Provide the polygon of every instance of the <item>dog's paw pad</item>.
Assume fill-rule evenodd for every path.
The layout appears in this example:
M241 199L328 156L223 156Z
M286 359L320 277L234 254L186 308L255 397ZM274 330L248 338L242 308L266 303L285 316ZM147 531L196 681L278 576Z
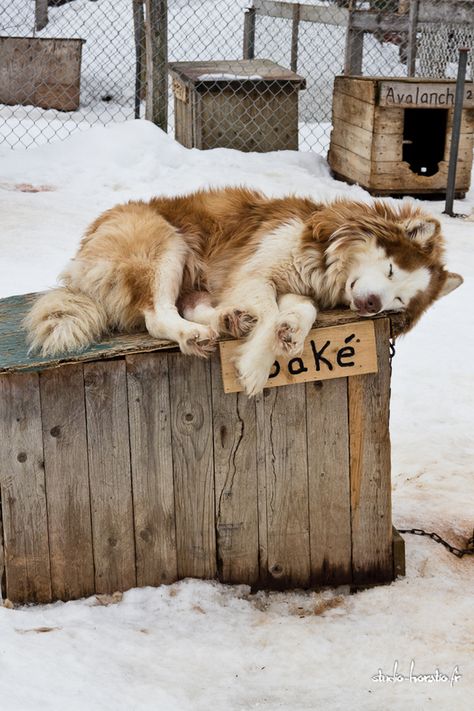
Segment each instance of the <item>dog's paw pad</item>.
M288 321L283 321L277 325L275 334L276 338L276 350L278 355L286 355L290 356L300 354L304 346L304 340L302 332L300 328L292 324Z
M248 335L252 330L255 325L257 318L251 314L249 312L237 309L232 310L224 313L221 318L221 322L223 330L228 333L237 338Z
M207 358L215 351L217 343L217 335L213 330L209 329L208 332L204 333L197 331L187 336L185 340L181 345L181 349L184 354L191 355L195 355L202 358Z

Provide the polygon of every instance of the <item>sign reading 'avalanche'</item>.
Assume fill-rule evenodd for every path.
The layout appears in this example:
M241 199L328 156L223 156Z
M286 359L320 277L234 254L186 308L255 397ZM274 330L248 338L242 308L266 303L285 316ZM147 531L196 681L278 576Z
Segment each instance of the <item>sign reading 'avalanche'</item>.
M396 81L380 81L379 105L389 107L410 108L441 108L448 109L454 107L455 93L455 82L440 82L424 80L418 82ZM469 83L465 86L463 108L474 108L474 91L472 83Z

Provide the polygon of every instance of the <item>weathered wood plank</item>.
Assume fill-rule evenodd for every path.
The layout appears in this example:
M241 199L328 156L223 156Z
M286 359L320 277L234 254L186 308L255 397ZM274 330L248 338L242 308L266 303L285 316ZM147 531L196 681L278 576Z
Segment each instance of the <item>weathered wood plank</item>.
M344 146L340 146L331 141L330 149L328 155L328 162L332 170L338 175L349 178L353 181L365 186L370 184L372 165L370 159L364 158L354 153Z
M4 600L7 596L5 581L5 561L4 544L3 527L2 504L2 500L1 481L0 484L0 595Z
M373 131L374 135L382 135L393 136L393 140L399 140L400 142L403 140L404 118L404 109L393 107L382 107L376 106L374 116Z
M37 354L28 353L28 346L26 342L26 335L22 327L23 320L39 294L33 293L0 299L0 373L20 371L39 371L68 363L96 361L121 355L162 350L177 350L177 345L167 340L151 338L146 332L131 334L117 334L87 348L79 352L68 353L58 357L41 357ZM357 314L347 309L336 309L319 313L316 326L327 326L353 322L359 320Z
M346 34L344 69L344 75L362 75L364 40L364 31L353 29L352 22L353 13L350 13L350 23L347 29Z
M333 97L332 113L334 125L339 118L350 124L369 131L372 131L373 124L376 106L364 100L358 99L352 96L348 99L348 95L341 93L335 93Z
M48 23L48 0L35 0L35 27L36 31L40 31L45 28Z
M80 74L82 47L83 39L38 38L30 37L0 37L0 65L2 69L0 76L0 103L30 105L67 111L74 111L79 107L80 89Z
M68 600L94 594L94 571L87 448L87 440L84 393L83 365L75 364L64 368L47 371L40 375L41 409L42 417L51 571L52 594L54 599Z
M393 577L394 579L399 576L405 576L406 572L405 559L405 542L403 538L395 527L392 527L393 537L392 547L393 551Z
M259 576L258 547L258 496L256 420L255 401L241 394L225 395L222 385L219 360L216 355L211 361L215 481L215 495L218 569L219 578L222 582L256 584Z
M371 158L373 148L374 136L370 131L348 123L339 117L332 130L331 137L331 144L346 148L367 159Z
M306 384L307 437L309 492L311 579L311 585L330 585L347 584L352 580L351 557L351 515L349 461L349 440L347 410L347 379L342 378L334 381L311 383Z
M164 349L171 349L177 345L167 340L151 338L146 332L131 334L118 334L104 339L100 342L78 352L66 353L56 357L43 357L36 353L30 353L22 323L28 312L40 293L32 293L14 296L0 300L0 373L20 370L31 371L39 371L67 363L74 362L85 362L111 358L124 354Z
M308 472L306 426L305 385L301 384L285 389L276 388L264 391L266 461L266 487L268 551L268 575L267 580L270 586L280 588L307 586L310 578L310 555L308 497Z
M215 578L217 573L216 560L213 448L210 366L209 362L177 354L169 356L171 422L176 520L177 563L178 577Z
M466 4L466 0L438 0L434 3L423 3L419 14L420 24L446 22L463 25L474 23L473 9ZM391 12L369 11L362 9L353 12L353 25L360 30L373 33L379 30L387 32L406 32L408 28L408 19L400 11L396 13ZM333 6L307 5L301 4L301 20L321 24L336 25L346 27L349 21L349 12L346 8ZM253 0L253 6L256 11L257 15L287 19L292 19L293 3L270 0Z
M145 45L146 67L146 119L153 122L166 132L168 127L168 17L167 0L145 0Z
M328 160L333 171L338 175L359 183L364 187L374 191L382 190L389 193L405 192L405 194L442 192L446 190L448 164L443 160L439 165L439 171L431 176L419 175L410 170L408 163L401 161L383 161L368 160L354 153L347 148L331 144ZM469 187L471 163L460 159L457 166L456 191L467 191Z
M352 532L352 557L353 577L355 583L381 582L391 580L393 572L391 507L391 478L389 419L390 375L389 344L390 325L388 318L375 323L379 372L348 379L350 456L351 504Z
M324 24L346 26L348 21L348 13L347 9L335 6L325 6L300 4L300 21L315 22L319 24ZM253 7L257 15L271 17L286 19L292 19L294 10L294 3L269 0L253 0Z
M100 593L111 593L117 590L125 590L136 585L135 564L135 553L130 464L129 429L127 411L127 393L125 360L117 360L104 363L92 363L84 366L85 395L88 438L88 448L96 591Z
M255 403L256 421L257 469L257 484L258 488L257 492L258 512L258 549L259 571L259 585L266 587L270 578L268 563L268 533L267 500L266 457L267 448L265 436L265 406L264 402L265 398L264 393L261 393L254 398Z
M359 78L340 75L335 77L334 84L334 93L347 95L370 104L375 104L376 94L377 80L370 78Z
M2 498L6 577L6 590L8 598L16 602L47 602L52 600L44 468L40 401L39 378L37 374L14 375L0 377L0 441L2 445L2 455L0 459L0 483Z
M177 577L176 537L173 480L173 459L171 437L168 362L166 354L142 354L126 357L128 390L131 459L136 547L137 585L142 586L175 582Z
M200 98L200 112L195 111L195 120L200 122L200 131L195 128L195 146L204 149L220 147L232 148L237 150L263 152L279 150L298 150L298 95L296 90L276 87L275 83L271 82L268 88L262 88L226 86L211 90ZM196 141L199 136L201 144Z
M446 191L448 164L443 160L439 165L439 171L431 176L419 175L410 170L408 163L404 162L398 164L389 162L385 163L374 164L374 169L369 187L375 189L382 189L405 190L405 192L441 192ZM468 191L470 178L470 165L461 160L457 163L456 190Z

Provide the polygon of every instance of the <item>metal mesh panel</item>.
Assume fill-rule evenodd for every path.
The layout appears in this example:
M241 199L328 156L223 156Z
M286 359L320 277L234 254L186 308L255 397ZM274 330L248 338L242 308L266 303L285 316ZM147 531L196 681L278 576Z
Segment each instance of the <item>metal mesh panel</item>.
M467 28L452 24L438 25L428 22L418 34L417 73L420 77L445 78L455 78L457 69L458 49L464 47L474 51L474 33ZM470 60L469 69L471 81L473 80L473 64Z
M207 147L224 145L246 150L297 148L326 153L330 132L333 77L345 71L375 76L408 76L411 57L414 76L454 78L459 46L474 47L473 1L469 0L417 0L402 0L317 0L302 3L265 0L168 0L167 54L171 69L167 107L164 101L167 71L162 71L161 102L165 127L187 146ZM63 138L92 124L126 120L145 115L146 84L144 10L141 0L54 0L35 2L30 0L0 1L0 144L25 147ZM202 72L188 78L172 68L178 62L199 62ZM42 29L38 10L47 6L47 22ZM30 38L26 45L13 38ZM205 61L219 63L202 68ZM157 115L152 108L146 116ZM70 42L54 43L57 38Z

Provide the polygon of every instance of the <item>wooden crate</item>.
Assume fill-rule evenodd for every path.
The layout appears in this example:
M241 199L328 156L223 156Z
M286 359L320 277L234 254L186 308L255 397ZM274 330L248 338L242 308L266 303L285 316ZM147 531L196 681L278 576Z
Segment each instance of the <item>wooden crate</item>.
M73 111L79 108L80 92L80 77L83 39L51 39L27 37L0 37L0 103L11 105L32 105L47 109L56 109L64 111Z
M455 92L455 82L448 80L415 79L409 78L392 79L338 76L335 80L332 111L333 125L328 161L336 176L349 182L357 183L376 195L429 194L444 194L446 190ZM469 188L472 164L474 125L474 90L471 82L466 85L456 180L456 195L462 198Z
M224 394L218 355L207 361L181 355L172 344L141 334L111 338L77 355L53 360L28 356L20 323L35 295L0 300L0 577L3 595L16 602L43 602L172 582L188 576L281 589L346 584L356 587L389 581L402 570L403 556L394 553L391 513L389 419L390 370L389 343L390 318L373 319L377 372L266 389L262 395L252 400L241 393ZM321 313L317 328L336 326L351 333L356 316L348 310Z
M174 95L175 119L175 138L187 148L207 149L221 147L260 152L298 149L298 91L305 88L304 78L268 60L257 59L253 60L173 63L169 65Z

